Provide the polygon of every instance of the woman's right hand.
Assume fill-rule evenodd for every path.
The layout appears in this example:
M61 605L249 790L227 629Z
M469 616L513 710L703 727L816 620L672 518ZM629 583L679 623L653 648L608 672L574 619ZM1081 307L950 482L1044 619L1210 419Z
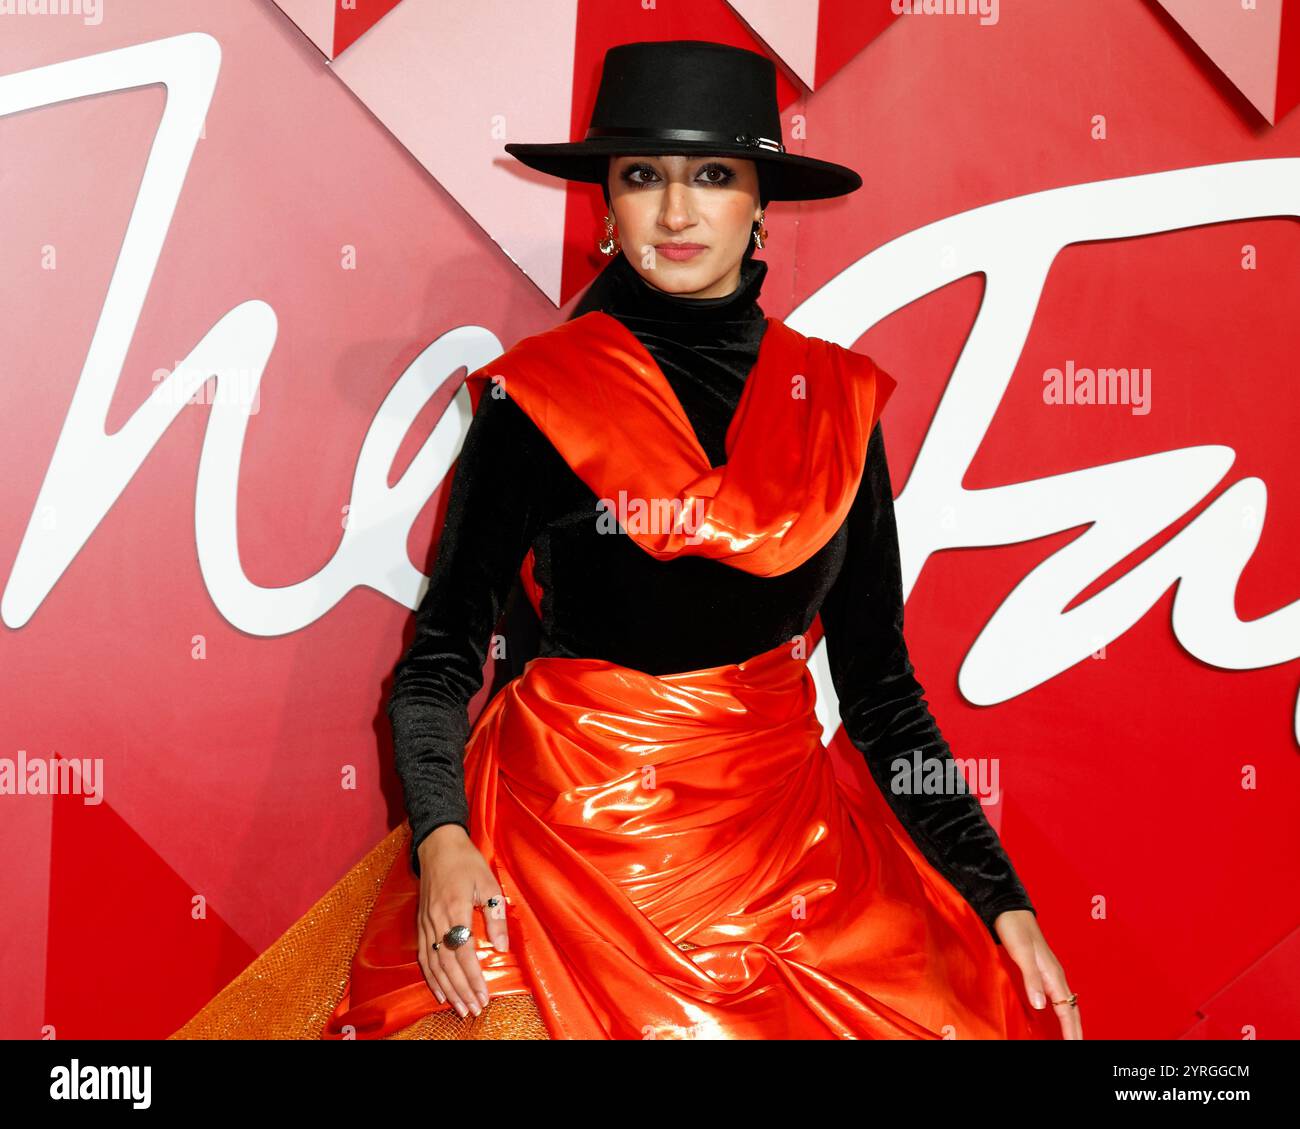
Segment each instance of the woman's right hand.
M482 905L489 940L498 951L508 951L505 898L489 865L460 824L453 823L440 826L422 840L417 851L420 864L420 892L417 919L418 962L429 986L441 1003L449 1000L463 1018L470 1010L477 1016L488 1001L488 992L473 940L453 950L442 941L446 931L457 925L467 925L474 930L474 908ZM494 895L500 902L494 909L486 908L485 903Z

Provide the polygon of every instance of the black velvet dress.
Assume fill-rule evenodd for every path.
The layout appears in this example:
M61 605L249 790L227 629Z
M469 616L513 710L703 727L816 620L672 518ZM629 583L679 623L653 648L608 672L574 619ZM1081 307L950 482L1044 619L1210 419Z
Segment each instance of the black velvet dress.
M743 661L807 631L820 609L830 667L845 730L895 813L921 852L975 910L998 942L992 923L1002 911L1034 908L974 793L895 794L889 786L891 761L900 756L946 761L952 757L913 671L905 641L899 548L881 424L872 433L859 492L842 527L815 555L787 574L763 578L699 556L657 561L628 538L599 533L597 499L523 410L507 397L484 396L479 403L458 460L429 587L417 611L415 638L397 665L387 707L394 731L396 763L413 834L411 864L419 874L417 847L433 829L451 821L469 827L462 758L470 730L467 705L483 685L483 671L495 634L506 650L496 661L496 690L535 655L598 658L658 675ZM644 344L667 377L713 467L725 461L724 438L767 324L757 301L768 265L746 257L739 289L722 299L684 299L653 289L619 253L593 283L571 317L599 308L616 317ZM518 571L530 546L543 595L540 624L523 594Z

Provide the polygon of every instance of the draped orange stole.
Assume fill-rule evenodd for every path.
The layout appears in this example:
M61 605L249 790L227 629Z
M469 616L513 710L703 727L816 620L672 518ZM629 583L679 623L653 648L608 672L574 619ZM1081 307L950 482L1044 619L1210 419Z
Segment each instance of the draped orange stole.
M759 576L779 575L797 567L823 547L848 515L863 469L868 439L897 383L868 357L820 339L805 337L771 316L725 437L726 463L713 469L666 377L640 340L615 317L595 311L524 340L466 379L502 386L550 439L576 474L600 497L617 503L619 495L674 514L676 528L648 530L629 523L625 532L657 560L684 554L705 556Z
M1035 1038L1035 1019L983 924L957 891L924 860L885 802L859 754L837 766L822 744L812 675L794 647L784 644L742 662L659 676L593 658L537 657L484 708L467 741L465 766L472 838L506 894L510 951L498 953L487 939L479 907L472 912L473 946L492 997L531 992L552 1038ZM726 437L727 463L712 469L665 377L636 337L613 317L593 312L524 341L469 379L497 377L597 496L678 500L678 526L624 531L657 559L695 553L764 577L785 573L815 553L842 524L860 481L868 438L895 383L867 358L770 322ZM440 1009L415 960L419 884L403 852L394 860L354 958L348 989L322 1036L380 1038Z

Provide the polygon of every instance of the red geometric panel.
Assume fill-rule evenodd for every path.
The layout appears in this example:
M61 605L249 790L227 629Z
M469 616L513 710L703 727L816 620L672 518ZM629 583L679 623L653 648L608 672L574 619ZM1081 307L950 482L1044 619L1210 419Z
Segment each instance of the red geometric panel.
M358 0L355 7L337 6L334 31L333 58L337 58L341 54L375 24L392 10L402 0Z
M733 7L772 51L812 90L819 88L898 18L892 0L728 0Z
M258 955L208 905L205 919L195 921L190 910L195 892L106 802L87 806L79 795L57 795L54 802L49 909L44 1022L54 1026L56 1038L162 1038L178 1028L212 998L212 984L226 985Z
M1300 1037L1300 930L1296 930L1268 952L1200 1007L1199 1011L1204 1018L1194 1029L1196 1038L1231 1040L1242 1040L1244 1029L1250 1028L1257 1039L1295 1039Z
M1300 4L1285 1L1281 21L1276 103L1272 121L1273 125L1300 102Z
M331 62L335 59L396 7L403 0L354 0L348 5L342 0L274 0L284 12ZM416 0L418 4L428 0Z

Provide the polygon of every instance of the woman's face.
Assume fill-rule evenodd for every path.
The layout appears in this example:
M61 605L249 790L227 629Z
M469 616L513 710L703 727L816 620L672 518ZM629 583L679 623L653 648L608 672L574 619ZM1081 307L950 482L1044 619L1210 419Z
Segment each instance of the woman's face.
M757 168L752 160L730 157L668 155L664 156L619 156L610 158L609 187L613 214L623 254L647 282L666 292L688 297L705 298L726 296L739 286L741 261L752 235L752 226L762 212Z

